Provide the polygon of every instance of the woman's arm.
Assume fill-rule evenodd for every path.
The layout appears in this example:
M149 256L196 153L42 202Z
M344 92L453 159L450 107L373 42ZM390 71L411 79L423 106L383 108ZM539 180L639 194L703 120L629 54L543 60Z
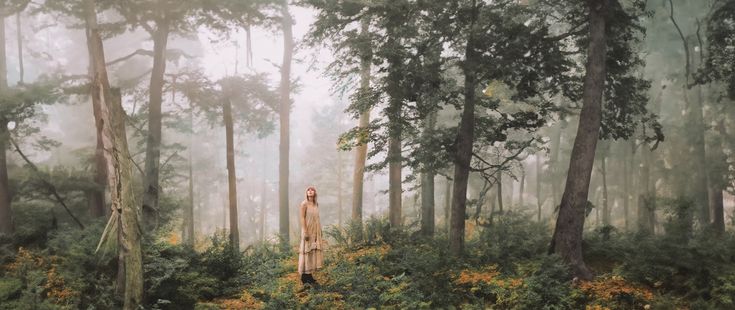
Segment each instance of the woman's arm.
M301 203L300 207L299 218L301 226L302 237L303 235L306 241L308 241L308 236L306 236L306 224L305 220L306 212L307 205L305 203Z

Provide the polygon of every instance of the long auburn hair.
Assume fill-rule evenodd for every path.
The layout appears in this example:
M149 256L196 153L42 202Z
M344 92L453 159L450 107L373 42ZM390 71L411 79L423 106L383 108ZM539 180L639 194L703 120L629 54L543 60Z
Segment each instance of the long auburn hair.
M313 201L316 206L318 206L317 197L317 192L314 186L310 186L306 189L305 194L306 200L309 201L308 194L306 194L309 190L313 190L314 192L314 201Z

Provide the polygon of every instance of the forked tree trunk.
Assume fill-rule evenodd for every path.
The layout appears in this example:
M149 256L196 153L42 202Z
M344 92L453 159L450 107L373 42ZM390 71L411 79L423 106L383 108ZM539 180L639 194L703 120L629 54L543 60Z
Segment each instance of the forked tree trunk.
M100 114L103 124L103 140L105 160L108 172L108 185L110 189L113 217L119 218L118 235L119 270L123 274L118 274L119 284L124 284L124 309L129 310L137 309L143 303L143 279L141 237L139 218L140 214L139 206L135 199L135 189L133 178L131 158L128 149L125 127L125 112L122 107L120 90L113 91L110 86L105 65L105 59L102 39L98 30L96 14L96 6L94 0L86 0L85 5L87 42L92 70L91 83L91 94L99 99L100 105Z

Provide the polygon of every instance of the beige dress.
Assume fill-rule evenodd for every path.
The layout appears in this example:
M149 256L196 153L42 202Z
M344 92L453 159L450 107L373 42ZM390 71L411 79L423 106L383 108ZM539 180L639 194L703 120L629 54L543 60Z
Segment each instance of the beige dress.
M319 208L311 203L304 201L300 205L306 205L305 220L306 234L309 238L308 242L304 240L303 228L299 247L298 274L309 274L322 268L323 263L322 242L322 233L319 216Z

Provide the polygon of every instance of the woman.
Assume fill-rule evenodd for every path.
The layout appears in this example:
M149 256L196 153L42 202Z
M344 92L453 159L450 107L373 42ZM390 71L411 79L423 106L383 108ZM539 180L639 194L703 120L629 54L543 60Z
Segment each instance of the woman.
M298 271L301 276L301 280L303 284L319 285L313 277L312 273L322 268L323 261L322 244L322 234L319 216L319 209L317 199L317 194L315 188L310 186L306 191L306 199L300 205L299 217L301 226L301 237L299 249Z

